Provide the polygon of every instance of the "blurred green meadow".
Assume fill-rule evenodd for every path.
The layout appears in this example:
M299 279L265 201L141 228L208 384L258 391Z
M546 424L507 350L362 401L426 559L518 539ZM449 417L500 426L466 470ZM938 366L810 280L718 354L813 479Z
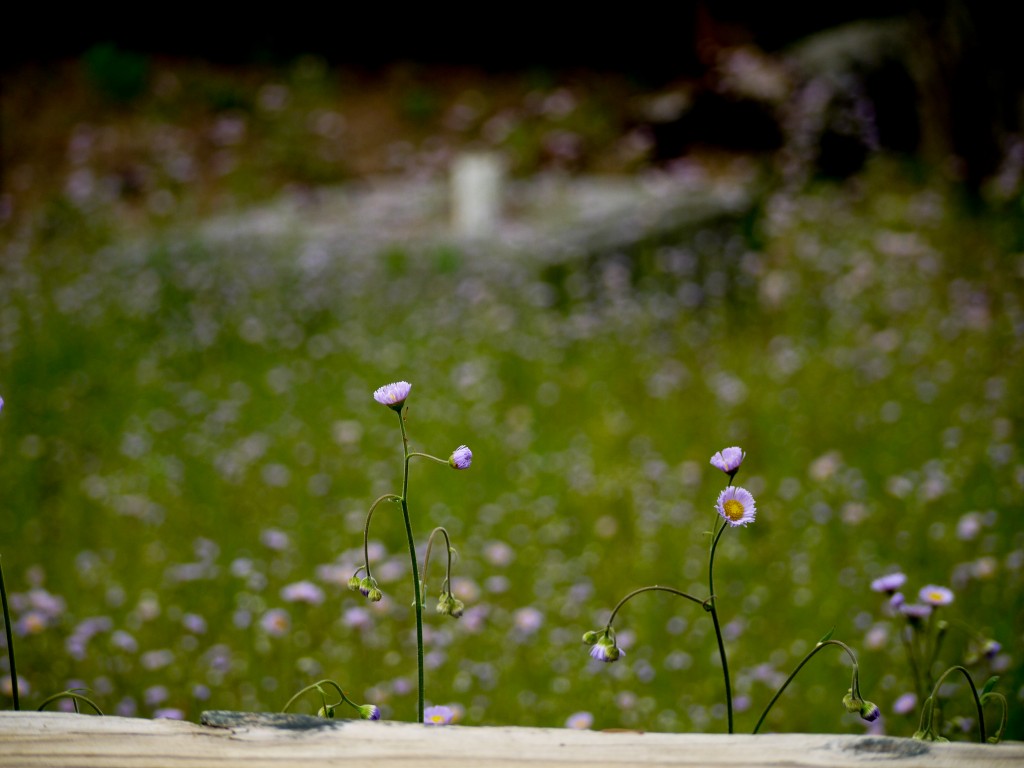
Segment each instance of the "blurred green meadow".
M700 608L659 593L633 600L615 620L625 658L611 665L591 660L580 636L603 625L617 600L635 587L658 583L706 596L708 537L725 477L707 463L714 452L735 444L748 452L737 482L757 498L757 522L725 533L716 558L716 588L736 694L737 732L749 732L779 683L829 629L859 652L862 691L883 710L872 731L910 736L918 722L892 705L912 688L895 619L869 582L896 569L908 574L907 597L928 583L949 586L957 598L942 614L952 622L940 659L960 664L978 645L964 625L1002 644L999 655L972 664L979 685L993 673L1011 703L1010 739L1024 737L1024 569L1022 417L1024 382L1024 238L1019 197L980 207L938 175L880 156L854 178L790 188L768 184L749 209L608 252L564 252L556 261L513 258L486 248L416 242L377 253L295 227L289 235L210 237L186 183L172 190L186 213L141 208L133 221L114 203L60 189L5 224L0 243L0 552L10 598L24 709L65 688L82 686L107 714L198 717L206 709L279 710L296 690L325 676L395 720L415 719L415 640L408 556L398 508L379 507L371 531L371 556L385 599L372 605L345 586L361 559L365 511L378 495L401 492L402 443L394 415L371 399L375 388L401 378L412 383L407 422L412 449L444 457L464 442L475 454L470 471L414 462L408 497L421 554L431 528L444 525L456 549L454 592L468 607L459 621L432 613L443 577L440 557L426 576L426 699L454 707L461 723L563 726L573 712L591 712L594 728L725 732L722 681L712 623ZM850 670L839 654L822 653L788 689L761 730L859 733L870 727L842 707ZM958 681L944 710L953 738L971 738L972 702ZM314 696L296 709L316 712ZM11 706L9 678L0 705Z

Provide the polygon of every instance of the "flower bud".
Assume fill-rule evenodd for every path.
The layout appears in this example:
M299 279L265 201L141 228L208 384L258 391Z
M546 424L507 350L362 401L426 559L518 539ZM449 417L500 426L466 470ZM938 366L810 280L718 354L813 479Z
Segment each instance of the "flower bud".
M348 588L353 591L360 591L361 584L361 580L357 573L348 580Z
M454 451L449 458L448 463L452 468L461 470L469 468L473 457L472 452L466 445L461 445Z
M362 719L371 720L379 720L381 715L379 709L376 705L368 704L357 707Z
M371 590L377 587L375 579L368 577L363 577L359 582L359 590L364 597L368 597Z
M332 706L321 707L318 711L317 716L321 718L329 719L333 719L335 716L335 708Z
M381 590L375 586L371 588L366 596L372 602L379 602L383 599L383 594Z
M596 644L600 635L597 631L590 630L584 633L582 638L582 642L588 645L592 645Z
M847 712L852 713L861 713L864 702L860 699L853 696L852 689L849 689L845 696L843 698L843 703Z
M860 715L863 720L870 722L872 722L878 719L880 715L880 710L878 706L872 702L868 701L863 701L860 710Z

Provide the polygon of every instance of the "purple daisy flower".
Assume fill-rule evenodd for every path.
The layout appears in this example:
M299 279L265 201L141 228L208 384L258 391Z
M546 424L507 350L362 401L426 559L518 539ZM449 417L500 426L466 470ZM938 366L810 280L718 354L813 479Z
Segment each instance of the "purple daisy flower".
M424 723L428 725L445 725L450 724L455 714L453 710L446 706L433 706L427 708L424 712Z
M914 603L904 603L899 608L900 612L911 621L918 621L926 619L931 614L932 606Z
M280 592L282 599L288 602L303 602L312 605L320 605L324 600L324 593L322 589L308 580L303 580L284 586Z
M594 719L592 713L585 711L580 711L572 714L566 719L565 727L570 729L581 730L591 729Z
M917 695L911 692L901 694L893 703L892 708L893 713L901 715L908 714L914 711L917 705Z
M719 494L716 504L717 512L732 526L747 525L755 520L756 511L755 500L749 492L742 488L733 486L729 486Z
M919 598L925 603L932 606L940 606L947 605L953 602L954 596L952 591L945 587L933 585L927 585L919 591Z
M896 572L876 579L871 582L871 589L876 592L885 593L891 595L901 588L906 581L906 575L901 572Z
M399 381L381 387L374 391L373 396L375 400L379 403L395 410L400 411L411 390L411 384L404 381Z
M465 445L461 445L452 453L448 461L449 464L452 468L461 470L469 468L473 459L472 451Z
M271 636L278 637L285 635L291 629L291 620L289 614L283 609L276 608L268 611L262 617L260 622L263 629Z
M710 461L711 464L730 476L736 473L745 458L745 452L738 447L730 447L714 454Z

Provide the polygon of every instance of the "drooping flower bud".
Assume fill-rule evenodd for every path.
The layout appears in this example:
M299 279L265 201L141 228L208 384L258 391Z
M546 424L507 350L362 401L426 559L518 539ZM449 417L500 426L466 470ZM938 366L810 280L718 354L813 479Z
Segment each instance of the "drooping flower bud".
M368 720L379 720L381 716L379 708L375 705L369 704L357 706L361 718Z

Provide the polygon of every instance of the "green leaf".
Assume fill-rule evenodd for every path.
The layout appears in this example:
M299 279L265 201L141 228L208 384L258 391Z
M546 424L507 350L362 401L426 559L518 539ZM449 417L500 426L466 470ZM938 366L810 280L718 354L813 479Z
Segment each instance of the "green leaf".
M999 676L991 676L986 682L981 692L980 691L980 696L984 696L991 692L999 680Z
M833 635L835 630L835 625L818 641L818 645L821 645L827 642L831 639Z

